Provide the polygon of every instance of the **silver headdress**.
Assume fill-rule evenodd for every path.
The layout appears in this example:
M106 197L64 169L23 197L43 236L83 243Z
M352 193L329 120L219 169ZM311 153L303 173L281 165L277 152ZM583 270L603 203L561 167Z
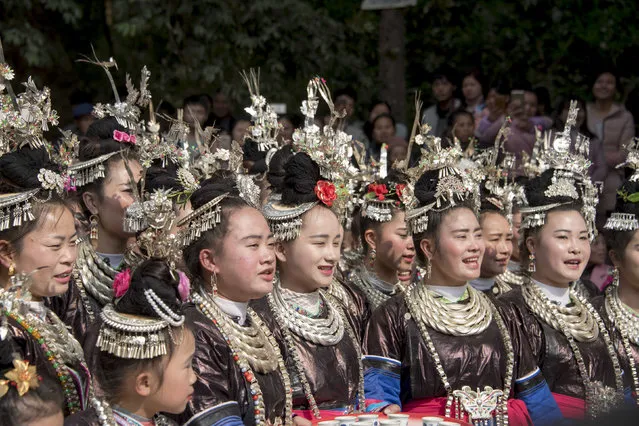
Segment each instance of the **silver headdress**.
M98 119L110 116L114 117L120 125L133 131L137 129L140 113L140 107L146 108L149 104L151 100L151 94L148 88L148 80L151 75L145 65L141 71L140 88L138 91L134 86L132 81L128 73L126 76L127 98L123 101L121 100L114 80L109 69L114 67L117 71L117 64L112 57L107 61L100 61L93 51L94 59L87 57L79 62L85 62L100 66L106 73L112 88L115 99L114 104L105 104L99 103L94 106L93 113Z
M58 115L51 105L50 90L46 87L39 91L30 76L25 84L25 91L16 96L9 82L14 78L13 70L5 63L0 62L0 155L27 146L38 148L45 146L50 150L42 133L49 130L49 126L54 126L58 124Z
M507 122L505 122L497 136L494 146L479 153L475 156L474 161L478 167L475 172L474 178L479 179L478 183L483 183L483 189L480 194L481 202L485 201L489 203L507 217L509 223L512 223L512 213L514 201L521 190L520 186L509 180L510 172L513 168L515 164L515 158L513 154L504 150L504 143L508 136L509 130Z
M221 221L222 214L220 202L230 194L225 193L208 202L191 213L184 218L178 223L178 227L183 228L182 246L187 246L199 238L203 233L215 228Z
M109 304L104 307L101 313L102 324L96 345L101 351L111 354L119 358L130 359L151 359L168 354L168 348L171 324L165 320L146 317L123 314L116 311L113 306Z
M106 169L105 164L108 160L120 152L116 151L85 161L76 163L70 166L68 170L70 179L72 180L73 184L76 188L80 188L89 184L101 178L104 178Z
M299 235L302 224L301 216L321 202L335 211L338 217L342 217L342 212L347 211L349 202L349 180L357 175L357 169L351 164L351 158L353 154L352 137L336 127L337 121L344 117L344 113L335 109L329 90L324 79L316 77L309 81L307 88L307 99L302 102L301 111L305 118L304 126L295 130L293 137L293 150L297 153L305 153L318 165L321 178L326 179L318 181L315 190L318 201L310 202L297 206L281 205L281 197L277 195L271 196L264 207L263 212L277 240L286 241L295 239ZM319 95L326 103L330 112L330 118L329 123L321 128L315 122L315 117L319 104Z
M406 184L393 182L386 183L372 183L367 185L363 199L361 215L378 222L388 222L392 220L394 209L405 208L402 199L402 191L406 188Z
M58 153L54 152L54 147L44 138L44 132L49 130L49 125L57 125L57 112L51 108L50 92L48 88L38 89L31 78L24 84L26 90L16 97L10 84L14 76L13 71L6 63L0 61L0 131L0 156L29 147L35 149L43 147L54 161L58 161L64 169L68 164L65 154L68 147L67 139L63 142ZM32 211L34 203L48 201L54 191L61 195L65 188L66 177L49 169L42 168L37 171L37 176L41 188L35 188L19 193L0 195L0 231L20 226L35 219Z
M351 157L353 153L352 144L352 137L341 130L335 129L337 120L342 119L346 113L335 110L329 89L323 79L318 76L309 81L307 88L307 100L303 101L301 111L305 118L304 126L295 130L293 137L293 147L298 152L305 152L320 167L320 176L332 182L342 181L356 174L358 170L351 164ZM329 108L330 116L329 123L321 128L315 122L315 117L319 103L318 92Z
M420 233L428 230L428 214L431 210L438 211L443 211L469 199L478 199L478 186L476 181L471 179L469 175L458 168L459 162L463 154L461 148L457 145L447 148L442 148L440 138L430 135L430 126L422 125L413 142L422 147L421 152L422 156L418 165L406 171L415 183L424 172L433 171L438 171L438 179L435 191L435 200L427 205L419 206L414 194L414 185L411 181L402 192L402 200L407 207L406 218L409 229L412 233Z
M277 115L265 98L260 94L259 87L259 71L252 69L247 73L242 71L242 76L249 90L251 101L251 106L244 109L252 117L252 125L248 128L250 135L245 135L245 140L249 138L256 142L259 151L267 151L272 148L278 148L277 138L280 128Z
M607 220L603 229L622 232L626 231L633 231L639 228L639 219L637 215L639 199L639 193L634 193L630 194L625 187L629 183L625 183L620 190L617 191L617 204L616 209ZM628 182L637 182L639 179L639 139L635 139L632 144L628 147L628 153L626 161L617 167L626 167L634 170L633 174L628 178Z
M553 170L551 184L544 190L544 195L549 198L568 198L575 201L580 200L583 206L582 213L588 226L590 237L594 238L596 234L595 224L596 208L598 201L599 187L593 184L588 175L588 170L591 164L588 158L589 154L589 139L581 134L577 134L573 141L573 129L575 125L578 112L577 101L571 101L569 111L564 130L560 132L547 132L543 135L537 131L537 139L530 169L540 174L548 170ZM570 203L570 202L550 202L545 205L522 207L522 229L528 229L541 226L545 223L547 212L552 209Z
M278 241L290 241L296 239L300 233L302 225L302 221L301 216L320 203L319 201L304 203L297 206L286 206L281 204L281 197L277 194L272 194L262 209L262 213L268 222L275 239Z

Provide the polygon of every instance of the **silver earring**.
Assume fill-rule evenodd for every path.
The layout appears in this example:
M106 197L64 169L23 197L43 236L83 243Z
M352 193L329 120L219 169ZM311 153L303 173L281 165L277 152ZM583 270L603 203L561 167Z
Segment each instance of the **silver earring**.
M217 296L218 292L217 287L217 279L216 274L213 270L213 272L210 279L211 291L213 295L213 296Z

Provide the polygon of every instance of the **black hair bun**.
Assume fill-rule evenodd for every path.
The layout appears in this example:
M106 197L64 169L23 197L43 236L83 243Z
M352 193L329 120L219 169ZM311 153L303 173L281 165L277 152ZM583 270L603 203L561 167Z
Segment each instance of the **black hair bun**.
M190 199L191 205L194 210L223 194L228 193L233 196L239 197L239 192L236 185L234 173L227 170L218 170L209 178L203 181L200 186L192 195Z
M0 157L0 186L2 193L24 191L41 187L41 184L37 177L40 169L43 168L51 170L57 170L57 166L51 161L49 156L44 148L33 149L26 147L6 154Z
M115 307L116 311L126 314L145 316L156 318L160 318L146 298L145 293L147 289L153 290L166 306L174 312L179 312L181 307L181 301L178 289L179 282L179 278L176 273L171 270L167 263L162 260L156 259L151 259L143 262L135 269L132 275L129 288L125 294L120 298Z
M264 159L266 155L266 151L260 151L256 142L251 139L246 139L242 148L243 150L243 161L250 161L255 162Z
M528 181L524 187L526 198L530 206L540 206L555 203L569 203L577 205L581 204L580 200L567 196L554 196L550 197L545 195L545 191L552 185L552 180L555 170L556 169L548 169L538 176ZM579 188L577 186L577 191L580 197L581 196Z
M177 177L178 166L169 161L162 167L161 160L157 160L147 169L145 177L145 191L150 193L156 190L168 190L180 192L184 191L184 187L180 183Z
M435 201L436 197L435 196L438 182L439 182L439 170L432 170L430 171L426 171L418 180L415 185L414 194L417 199L421 205L426 205L431 203Z
M115 130L130 133L131 131L120 125L114 117L106 117L95 121L91 124L87 130L86 134L87 138L104 140L113 138L113 134Z
M123 150L132 150L134 145L126 143L121 143L113 139L114 131L122 131L130 134L132 131L125 128L119 124L115 118L111 117L107 117L96 121L90 125L85 136L80 140L78 157L80 161L85 161L105 155L113 152L117 152Z
M315 193L315 187L317 183L321 179L319 166L305 153L296 153L284 166L285 174L281 189L282 201L283 205L298 205L303 203L317 201L317 197Z
M290 145L286 145L276 151L272 157L268 166L268 172L266 176L267 180L276 192L281 192L286 172L284 168L285 164L291 159L294 154Z

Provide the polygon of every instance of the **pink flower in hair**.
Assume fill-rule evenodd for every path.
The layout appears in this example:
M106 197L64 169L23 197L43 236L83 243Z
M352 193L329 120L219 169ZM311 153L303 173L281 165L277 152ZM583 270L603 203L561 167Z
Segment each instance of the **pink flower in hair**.
M123 296L128 290L130 285L131 279L131 273L130 269L127 269L121 272L120 272L115 276L113 284L113 289L115 298L119 298Z
M133 134L129 134L126 132L121 131L117 130L114 130L113 135L113 139L116 141L123 143L129 143L135 145L136 143L136 136Z
M190 281L188 277L184 272L178 271L179 279L178 291L181 299L183 302L187 301L190 293Z

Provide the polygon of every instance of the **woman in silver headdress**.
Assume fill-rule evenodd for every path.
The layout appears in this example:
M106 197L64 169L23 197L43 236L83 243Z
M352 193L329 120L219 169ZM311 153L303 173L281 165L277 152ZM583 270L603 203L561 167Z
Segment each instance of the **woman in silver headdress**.
M79 153L79 162L72 165L70 171L82 213L89 219L90 227L89 235L80 236L78 244L78 258L73 274L72 284L64 296L51 301L51 307L72 329L74 335L83 343L88 326L96 322L102 308L113 300L112 282L119 269L124 266L124 259L127 243L136 235L132 232L125 232L124 227L126 209L134 202L134 186L140 178L142 169L136 158L133 145L114 140L113 132L124 132L123 127L113 118L104 118L93 123L87 133L87 138L80 142Z
M639 312L639 250L639 223L638 219L639 209L636 196L639 191L639 185L636 180L631 179L624 182L617 195L617 206L605 225L605 235L610 257L615 267L614 280L607 288L604 296L593 299L592 303L598 310L611 335L624 372L625 385L636 403L639 396ZM636 161L636 150L629 155L629 159Z
M60 198L63 182L61 177L55 173L44 149L23 148L19 151L6 154L0 158L0 299L2 318L0 334L9 336L14 342L22 358L37 368L40 375L48 376L57 382L65 398L64 413L68 415L87 408L91 390L91 376L85 362L82 348L55 313L45 306L44 299L63 295L68 288L77 254L76 242L77 238L73 215L67 204Z
M362 291L365 296L371 311L375 309L395 294L402 291L412 278L413 272L412 268L415 255L415 248L406 224L404 206L402 200L402 191L407 186L405 182L397 172L392 173L388 178L368 184L366 188L359 226L360 235L364 249L364 258L361 264L350 274L350 282Z
M235 176L228 172L219 172L204 182L191 196L193 211L178 224L184 231L184 260L193 279L192 302L184 308L187 320L194 323L196 342L194 368L198 377L193 398L181 419L189 425L242 424L292 424L291 384L279 347L271 331L260 316L248 305L250 301L264 296L272 290L275 271L274 242L266 221L260 211L241 198L234 180ZM259 195L259 189L254 185L255 195Z
M575 170L550 168L526 184L525 190L529 206L522 209L524 230L521 251L527 273L523 285L507 293L500 298L504 315L515 320L510 323L526 336L535 359L542 371L565 417L578 419L607 412L623 399L622 371L614 346L601 318L587 298L580 294L573 283L578 280L587 264L590 252L590 238L594 223L595 191L587 177ZM557 164L567 167L578 163L569 161L561 151L553 155Z
M476 424L495 421L499 424L545 424L557 418L557 412L543 377L531 357L525 339L509 332L509 327L489 298L467 283L479 277L485 246L475 211L476 184L456 167L462 151L456 147L441 149L440 140L431 138L422 153L420 168L425 171L406 191L415 197L407 216L418 258L425 272L422 281L414 283L402 294L393 297L379 307L372 315L364 341L368 410L389 414L400 411L422 415L443 415L469 421Z

